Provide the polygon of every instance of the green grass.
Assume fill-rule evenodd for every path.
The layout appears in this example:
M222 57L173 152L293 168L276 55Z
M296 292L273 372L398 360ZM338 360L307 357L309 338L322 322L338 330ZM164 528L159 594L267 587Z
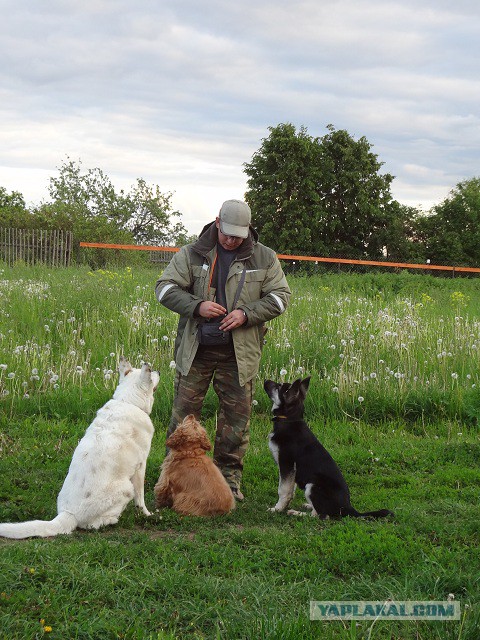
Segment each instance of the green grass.
M138 638L317 639L476 640L480 635L480 552L480 439L477 422L479 362L476 353L480 318L477 281L402 275L366 275L290 279L294 294L289 312L271 324L258 383L243 484L246 500L229 516L210 519L185 518L167 510L147 518L129 506L115 527L47 540L0 541L0 638ZM146 476L146 505L153 508L153 489L163 456L171 404L173 372L169 367L176 319L154 302L152 290L156 274L148 271L94 274L74 269L59 271L18 268L0 273L0 354L2 399L0 403L0 521L54 517L57 497L74 449L97 410L116 386L115 361L122 352L135 361L145 356L163 376L152 415L156 428ZM306 410L312 427L340 465L350 485L354 506L361 510L388 508L397 514L393 520L373 522L346 519L334 523L267 512L276 500L277 472L266 443L270 429L269 402L261 388L262 378L314 374ZM446 600L450 592L461 602L462 618L460 622L393 621L361 622L310 622L309 600ZM210 393L204 410L204 424L213 436L216 402ZM379 371L380 362L404 378ZM448 355L438 359L440 337ZM300 508L302 496L297 492L294 505ZM342 346L347 359L337 357Z

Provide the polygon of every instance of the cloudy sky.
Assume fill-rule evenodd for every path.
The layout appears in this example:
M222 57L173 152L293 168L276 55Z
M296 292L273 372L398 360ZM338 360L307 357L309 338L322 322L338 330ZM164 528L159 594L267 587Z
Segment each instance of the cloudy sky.
M243 0L10 0L0 0L0 187L21 192L29 205L48 199L48 183L65 159L80 160L84 169L100 167L117 188L129 190L139 177L174 195L172 201L189 232L196 233L215 216L225 198L242 198L247 187L243 167L269 134L268 127L287 122L306 127L311 136L323 136L329 123L357 138L365 136L384 165L383 170L396 176L391 191L399 202L425 208L443 200L460 180L480 174L480 3L476 0Z

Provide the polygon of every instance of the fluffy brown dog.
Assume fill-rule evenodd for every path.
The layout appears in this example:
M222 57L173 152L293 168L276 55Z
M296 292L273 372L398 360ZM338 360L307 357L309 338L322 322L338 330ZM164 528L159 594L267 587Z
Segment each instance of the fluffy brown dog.
M235 500L232 492L222 474L211 458L204 453L212 448L205 430L193 415L188 415L167 440L166 444L170 450L162 464L160 476L154 488L156 507L170 507L182 515L210 516L228 513L235 507Z

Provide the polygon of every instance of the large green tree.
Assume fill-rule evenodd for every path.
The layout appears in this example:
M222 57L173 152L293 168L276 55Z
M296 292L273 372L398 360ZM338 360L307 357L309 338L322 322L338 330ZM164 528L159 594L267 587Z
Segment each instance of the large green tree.
M420 236L425 248L425 255L433 263L476 267L480 266L480 176L459 182L443 202L433 207L429 215L418 221L418 228Z
M386 245L393 245L398 237L389 234L393 219L400 213L398 207L393 205L390 187L393 176L379 173L382 166L366 138L355 139L345 130L336 130L331 124L327 127L328 133L320 138L312 138L302 126L298 132L291 123L269 128L270 134L249 162L243 166L248 177L246 199L252 208L253 222L261 233L263 241L280 252L378 259L383 257Z

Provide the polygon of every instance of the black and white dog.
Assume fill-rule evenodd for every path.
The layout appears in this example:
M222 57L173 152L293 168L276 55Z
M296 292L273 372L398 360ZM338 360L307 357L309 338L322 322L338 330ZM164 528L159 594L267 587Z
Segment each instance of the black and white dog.
M358 513L351 504L348 486L338 466L331 456L314 435L303 418L305 400L310 381L309 377L304 379L299 379L291 383L279 383L269 380L264 381L264 388L273 403L274 425L273 431L270 435L269 447L279 468L278 502L270 511L285 511L293 498L296 485L305 492L308 507L312 509L312 515L317 515L321 518L350 516L378 518L393 515L391 511L384 509L372 512ZM287 513L294 515L306 515L301 512L291 510Z

